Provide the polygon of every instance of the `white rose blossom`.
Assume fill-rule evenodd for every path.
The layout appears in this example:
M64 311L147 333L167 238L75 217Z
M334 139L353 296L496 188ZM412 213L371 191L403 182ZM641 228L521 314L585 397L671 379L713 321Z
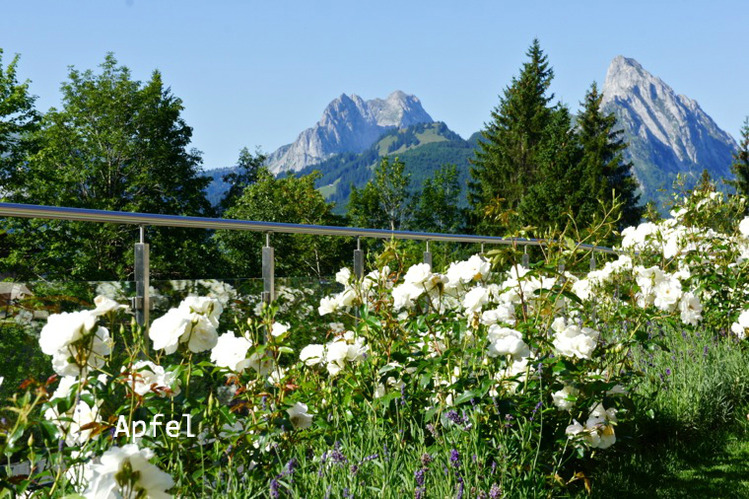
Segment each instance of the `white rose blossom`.
M308 411L308 406L298 401L295 405L288 409L287 412L289 416L289 420L293 426L295 430L299 430L309 428L311 425L313 417Z
M155 454L149 448L139 449L137 444L127 444L122 447L114 446L109 449L95 462L85 465L90 469L83 473L83 477L89 477L87 487L82 493L84 497L94 499L106 499L110 498L133 499L137 497L146 497L154 499L167 499L173 496L166 492L176 484L171 476L149 462Z
M252 347L252 342L243 336L237 337L230 331L219 336L216 344L211 351L210 358L213 363L220 367L223 367L237 373L241 373L250 365L250 361L247 357L247 351Z

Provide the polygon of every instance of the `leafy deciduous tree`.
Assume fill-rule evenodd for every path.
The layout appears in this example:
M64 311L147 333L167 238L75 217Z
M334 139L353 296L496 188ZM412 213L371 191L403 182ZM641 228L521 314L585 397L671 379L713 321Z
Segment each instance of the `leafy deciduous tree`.
M235 201L242 193L247 186L257 181L259 171L266 159L265 155L258 150L254 156L245 146L240 152L235 171L223 176L223 181L230 184L229 188L222 199L220 204L222 211L233 205Z
M12 173L22 162L25 155L29 149L30 132L35 131L40 117L34 107L35 97L29 93L29 82L18 83L17 69L19 56L15 56L4 69L2 63L3 50L0 48L0 179L2 190L7 191L8 187L7 182Z
M199 175L201 159L198 151L188 149L193 131L181 117L184 105L164 86L160 72L155 71L145 84L131 79L130 71L109 54L101 65L101 72L70 70L68 80L62 84L62 109L52 108L43 118L41 128L35 135L38 149L12 171L7 180L11 200L17 202L121 211L187 215L203 215L213 213L203 191L208 180ZM7 220L12 248L6 264L23 274L62 279L124 279L132 272L132 246L138 230L130 226L33 220L29 221ZM147 232L152 248L151 264L155 277L201 276L212 271L208 233L201 230L154 229Z
M314 185L319 173L301 177L290 176L276 179L265 167L258 169L256 182L248 186L235 202L223 215L228 218L273 222L322 225L340 225L341 219L333 214L333 205L326 202ZM342 260L343 239L334 237L292 234L273 234L271 243L275 250L276 261L275 266L279 275L292 276L321 276L331 275L337 271ZM237 231L218 231L215 236L223 253L228 260L233 275L256 277L261 274L261 249L265 241L264 234Z
M372 179L361 189L352 188L351 195L347 208L349 218L353 224L364 227L397 230L401 230L407 226L411 213L410 174L405 174L405 164L397 158L392 161L387 157L383 157L374 172Z
M461 190L458 178L458 171L456 166L447 164L436 171L433 177L425 180L414 213L414 224L416 229L429 232L456 233L462 229L464 222L464 214L458 203Z

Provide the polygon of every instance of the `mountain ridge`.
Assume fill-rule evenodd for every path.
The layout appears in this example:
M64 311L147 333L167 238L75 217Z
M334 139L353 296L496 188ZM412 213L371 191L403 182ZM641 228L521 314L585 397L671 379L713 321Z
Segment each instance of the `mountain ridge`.
M276 175L303 174L316 170L323 173L317 184L328 200L337 202L339 212L347 199L351 184L360 187L369 179L375 164L384 156L398 156L414 163L406 167L415 177L414 187L418 188L425 175L445 163L455 163L461 170L461 179L468 179L469 157L473 154L480 132L465 140L441 122L435 122L423 108L418 98L396 90L386 98L366 101L355 94L342 94L328 104L316 125L301 132L294 143L283 146L269 156L266 165ZM737 144L730 134L720 129L693 99L676 93L669 85L647 71L634 59L616 55L609 65L602 91L602 111L614 113L628 145L624 158L633 162L633 172L640 185L642 203L656 201L664 213L678 174L686 178L686 188L692 188L704 168L716 179L732 177L730 166ZM216 198L223 185L217 175L213 176L212 199Z
M317 124L301 132L293 143L283 146L269 156L267 160L267 166L272 173L277 174L287 171L298 171L307 166L321 162L336 154L348 152L359 153L371 146L388 130L407 127L415 124L434 121L423 108L419 99L396 89L385 99L374 99L367 101L355 94L348 95L342 94L328 104Z
M650 73L636 60L619 55L614 58L609 66L603 88L602 111L615 113L619 127L624 131L624 139L629 144L625 155L633 164L633 171L641 187L643 200L665 202L667 197L659 189L670 191L678 174L685 178L687 188L693 186L705 168L713 178L730 178L731 157L737 146L735 140L718 126L701 108L696 101L676 92L662 80Z

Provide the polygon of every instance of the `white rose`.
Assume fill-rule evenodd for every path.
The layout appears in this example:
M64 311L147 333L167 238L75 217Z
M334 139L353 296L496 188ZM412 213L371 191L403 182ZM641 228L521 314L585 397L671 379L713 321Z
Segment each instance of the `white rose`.
M295 405L286 410L289 416L289 419L295 430L310 428L313 416L309 414L307 405L298 401Z
M137 444L128 444L120 448L116 446L110 448L99 458L99 462L88 465L90 467L88 472L84 471L83 476L91 476L88 485L83 495L90 498L131 497L132 490L142 490L144 497L159 499L166 499L172 497L166 491L174 486L174 481L171 476L149 462L154 454L150 449L139 449ZM126 467L130 470L132 477L137 477L135 483L121 484L123 472Z
M246 358L248 350L252 347L252 343L244 337L238 337L234 336L233 332L227 332L218 337L216 344L211 351L210 358L213 363L220 367L224 367L238 373L243 372L249 365L249 359Z
M579 392L579 390L571 386L565 386L560 390L553 393L552 397L554 405L561 410L570 411L574 408L575 399Z
M96 320L96 316L89 311L65 312L58 314L53 314L48 317L47 324L41 329L39 342L42 352L48 355L53 355L68 345L77 341L80 339L95 326Z
M480 311L481 307L488 302L489 298L488 290L482 286L477 286L472 289L464 296L462 304L467 314L474 313Z
M154 350L164 350L167 355L175 352L182 336L190 330L191 324L190 318L184 314L180 309L172 308L164 315L153 321L149 330L149 336L153 343Z
M335 281L347 287L351 277L351 271L347 268L344 267L337 272L335 276Z
M274 337L278 337L282 335L288 331L290 327L289 324L277 322L274 322L271 329L271 335Z
M529 347L523 340L520 332L509 328L493 325L489 327L487 337L490 343L488 351L488 355L492 357L512 355L516 360L530 355Z
M197 314L193 314L192 321L192 327L188 335L183 336L180 340L182 342L187 341L188 348L192 353L197 353L212 349L216 346L218 339L218 335L215 326L208 316Z
M324 361L325 355L325 349L324 345L316 344L311 344L304 347L301 351L299 357L300 361L304 362L306 366L311 366L319 364Z

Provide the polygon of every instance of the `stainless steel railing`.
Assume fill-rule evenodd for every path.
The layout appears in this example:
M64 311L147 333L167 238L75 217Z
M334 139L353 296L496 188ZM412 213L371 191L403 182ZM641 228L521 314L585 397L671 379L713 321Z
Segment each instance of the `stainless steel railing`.
M264 300L269 301L274 295L274 254L269 235L273 233L302 234L353 237L357 237L357 248L354 254L354 274L361 277L363 273L363 255L358 242L360 238L423 240L427 243L423 261L432 264L428 245L431 241L466 243L475 243L483 245L546 246L556 241L551 240L418 232L285 223L281 223L201 217L122 212L90 209L7 203L0 203L0 218L12 217L136 225L140 227L140 241L135 244L135 266L136 296L133 302L137 320L142 325L148 324L148 313L150 306L148 294L149 264L149 249L144 236L144 228L148 226L159 226L189 228L239 230L267 233L265 246L262 253L263 259ZM579 244L580 248L595 252L616 254L615 249L587 244ZM595 268L595 259L591 257L591 268Z

